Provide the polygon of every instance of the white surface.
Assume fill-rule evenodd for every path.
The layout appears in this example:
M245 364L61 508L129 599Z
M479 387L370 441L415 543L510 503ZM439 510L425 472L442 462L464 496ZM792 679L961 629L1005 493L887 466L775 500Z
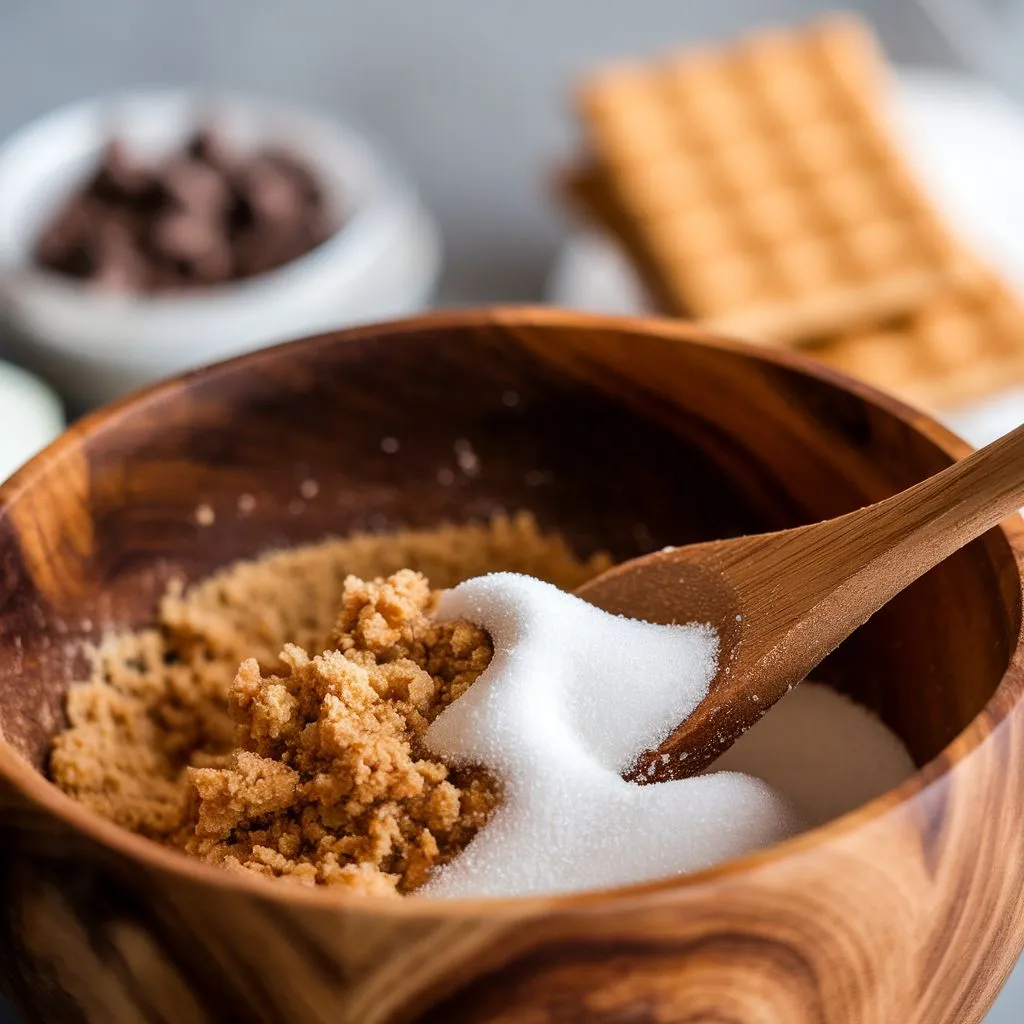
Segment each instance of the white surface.
M997 265L1011 282L1024 289L1024 119L1019 108L982 82L962 75L901 71L894 115L909 161L953 228L980 253Z
M14 353L79 403L95 405L155 379L279 341L339 326L412 312L429 302L440 267L440 248L436 227L408 185L394 173L365 139L331 120L273 103L227 94L202 95L183 91L160 91L82 102L52 113L19 132L0 149L0 305L13 332ZM112 129L142 153L157 153L173 147L210 116L242 147L272 141L295 149L317 170L329 199L347 218L340 231L316 250L286 266L253 279L208 289L187 297L94 294L76 283L31 267L30 248L54 207L92 166Z
M451 897L525 895L594 889L673 876L730 858L795 834L800 822L792 804L760 779L733 772L721 772L643 787L621 778L642 751L657 745L705 696L716 669L718 638L711 627L654 625L612 615L537 579L506 572L469 580L443 595L437 613L443 619L467 619L487 629L494 643L493 660L474 685L436 718L424 737L427 747L449 761L487 764L504 780L504 803L466 849L428 883L423 895Z
M1020 288L1024 283L1024 114L985 84L967 76L904 71L899 75L897 119L907 140L907 154L946 215L973 245ZM582 233L566 244L550 276L548 296L552 303L573 308L619 313L650 311L637 278L617 248L599 235ZM1024 387L1015 387L982 402L945 412L947 426L978 447L1005 433L1024 420ZM988 1017L985 1024L1019 1024L1024 1018L1024 965L1018 964Z
M914 71L900 72L895 117L906 142L906 154L952 226L983 256L996 266L1019 290L1024 291L1024 113L980 81L965 76ZM581 232L564 247L549 281L548 298L553 304L575 308L618 313L648 312L652 309L636 276L616 246L601 235ZM977 446L986 443L1024 421L1024 390L1021 386L980 404L948 410L944 418L950 427Z
M56 394L41 381L19 368L0 361L0 484L25 462L53 440L65 426L62 404Z

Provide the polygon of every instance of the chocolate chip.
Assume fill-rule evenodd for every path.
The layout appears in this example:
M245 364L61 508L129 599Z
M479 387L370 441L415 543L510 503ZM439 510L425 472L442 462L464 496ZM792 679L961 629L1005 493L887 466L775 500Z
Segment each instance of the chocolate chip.
M300 220L306 203L296 180L273 161L258 157L248 166L240 186L252 209L255 222L268 221L275 224L293 225Z
M161 176L163 186L174 205L181 209L202 212L211 216L224 216L232 195L225 177L218 171L202 163L181 158L170 161L165 167Z
M184 273L181 267L170 263L162 264L154 262L149 265L146 277L145 290L156 293L167 293L184 291L192 287L192 278L187 272L187 266Z
M266 152L265 159L283 173L291 178L302 195L306 203L311 206L319 206L323 201L323 193L319 182L311 170L304 164L287 151L277 148L272 148Z
M94 174L56 215L37 240L34 257L39 264L105 290L176 291L267 272L306 253L337 229L325 208L322 191L312 171L294 155L279 147L246 155L233 150L215 130L206 127L187 141L181 150L153 165L143 165L116 139L108 145Z
M174 260L192 261L200 258L207 252L224 242L215 222L199 214L186 211L173 211L162 215L153 222L150 234L150 243L154 252L160 256Z
M89 285L97 290L113 292L139 291L146 283L147 268L140 255L131 249L120 252L105 254L98 262L89 277Z
M171 206L173 201L165 186L164 182L151 173L144 189L138 194L132 202L126 205L142 217L148 217Z
M236 169L238 162L238 156L223 138L210 129L201 129L189 141L185 149L185 154L191 159L202 163L224 174L230 173Z
M255 224L255 214L248 196L236 186L233 190L233 200L229 211L227 224L230 237L237 238L242 236L253 228Z
M66 204L42 234L37 244L36 259L43 266L60 273L79 278L88 277L95 267L96 261L94 224L91 216L92 204L87 201L72 201Z
M55 259L50 264L51 268L71 277L85 279L92 275L98 263L94 249L87 243L74 242L70 245Z
M118 140L113 140L105 146L99 167L85 190L86 194L103 202L115 205L136 199L143 193L149 184L150 177L147 169L131 157L123 143Z
M207 251L198 259L194 261L190 269L191 276L195 283L208 285L231 280L234 275L234 261L230 250L226 245L222 244Z
M282 265L294 256L284 240L278 235L264 231L249 231L238 239L235 249L238 269L240 276L247 277L263 273Z

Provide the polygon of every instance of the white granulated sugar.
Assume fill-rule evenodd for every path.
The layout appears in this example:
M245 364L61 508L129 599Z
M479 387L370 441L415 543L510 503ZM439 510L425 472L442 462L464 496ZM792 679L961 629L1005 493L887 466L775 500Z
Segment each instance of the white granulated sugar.
M710 771L738 771L758 776L789 797L809 826L816 826L856 808L896 786L915 771L914 763L902 741L878 718L867 709L824 685L804 682L788 694L711 766Z
M534 578L505 573L470 580L442 596L437 615L445 619L468 619L488 630L495 646L492 662L471 689L437 718L425 736L427 748L449 761L483 763L503 777L506 801L468 847L421 890L425 896L519 895L585 890L659 878L697 869L783 839L802 827L791 802L758 778L727 772L648 786L627 783L620 777L642 751L656 745L699 704L715 673L719 639L708 625L658 626L613 616Z

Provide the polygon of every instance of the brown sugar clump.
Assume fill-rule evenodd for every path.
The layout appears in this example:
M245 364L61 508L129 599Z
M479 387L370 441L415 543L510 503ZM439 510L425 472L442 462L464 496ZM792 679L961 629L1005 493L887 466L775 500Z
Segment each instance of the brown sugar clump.
M382 877L372 879L375 891L390 885L407 892L424 883L431 869L456 854L484 823L499 799L499 783L479 768L453 769L420 754L420 736L444 706L471 685L491 660L492 648L486 632L465 622L437 623L430 616L437 598L422 575L404 569L386 579L368 583L352 576L346 581L341 614L327 650L314 658L292 644L283 649L281 674L264 675L255 659L244 661L229 692L231 714L238 724L237 748L218 766L187 770L197 798L194 830L184 836L185 849L211 862L326 884L365 888L370 867Z
M213 864L302 883L341 886L366 894L408 893L465 846L501 799L499 782L481 767L444 765L423 752L420 739L432 719L471 685L490 661L492 649L486 633L466 622L438 623L431 616L440 588L488 571L521 571L571 590L609 564L603 555L579 562L560 538L543 536L529 515L477 525L328 541L234 566L187 591L175 590L163 601L156 628L117 637L91 652L92 675L68 694L69 727L55 739L50 769L55 782L86 805L126 828L176 846Z

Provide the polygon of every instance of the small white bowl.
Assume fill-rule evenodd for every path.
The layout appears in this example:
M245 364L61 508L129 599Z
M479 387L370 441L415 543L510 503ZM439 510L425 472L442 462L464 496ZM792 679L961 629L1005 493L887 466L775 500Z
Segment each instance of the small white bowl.
M39 379L16 366L0 360L0 483L57 437L65 427L64 411L57 395Z
M52 381L75 405L90 407L160 378L276 342L340 326L412 313L430 303L440 268L441 254L437 228L411 187L364 137L332 120L278 103L226 93L160 90L82 101L54 112L20 130L0 148L0 305L18 359ZM234 283L209 287L184 296L102 294L32 264L32 247L54 210L94 167L105 143L115 134L141 155L156 156L181 144L196 128L213 123L235 144L246 149L274 142L300 154L316 172L342 223L337 233L313 251L276 270Z

